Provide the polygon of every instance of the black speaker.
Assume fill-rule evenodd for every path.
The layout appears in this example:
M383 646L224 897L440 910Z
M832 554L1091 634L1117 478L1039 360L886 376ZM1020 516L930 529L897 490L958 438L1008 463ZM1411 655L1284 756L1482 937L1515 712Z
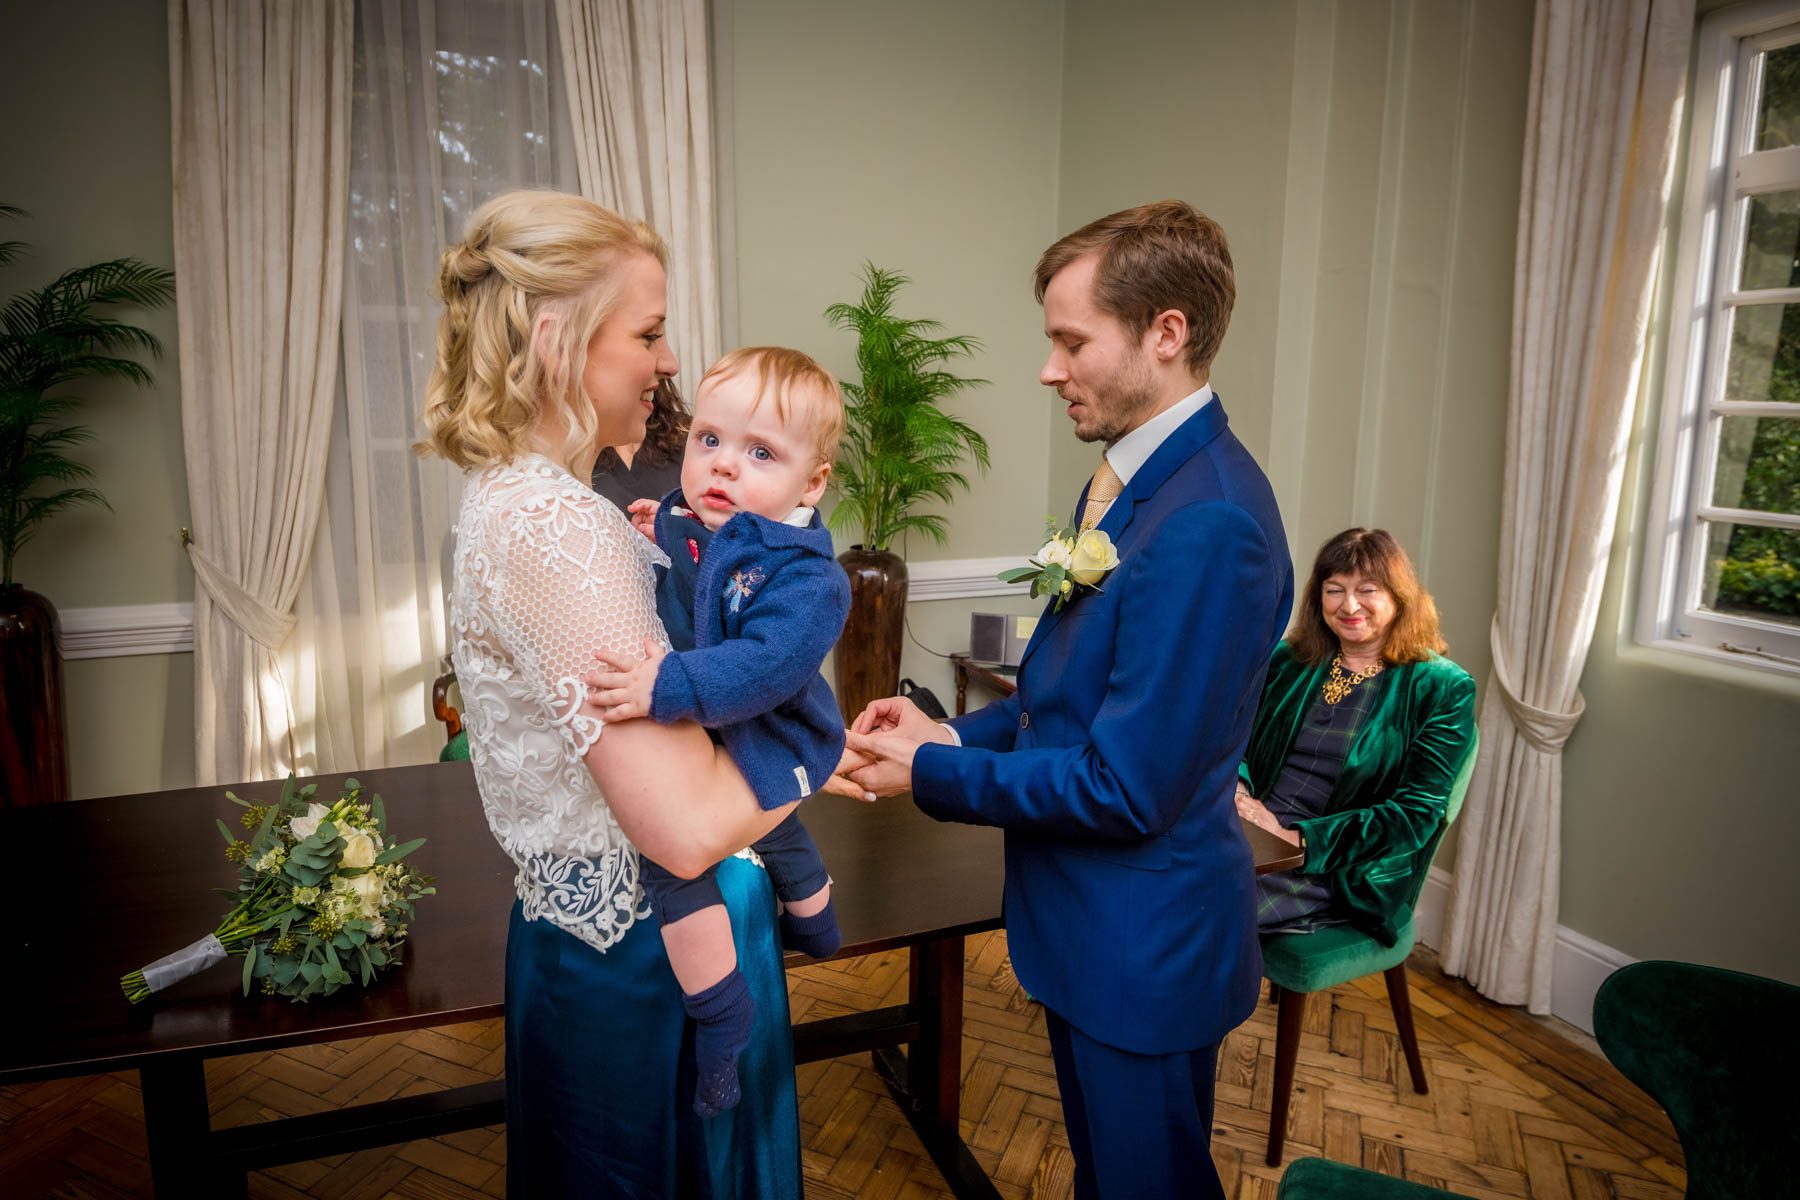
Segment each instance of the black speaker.
M970 652L969 656L972 661L986 665L1015 667L1020 664L1023 653L1038 619L1035 615L1023 617L1008 614L974 613L971 617Z

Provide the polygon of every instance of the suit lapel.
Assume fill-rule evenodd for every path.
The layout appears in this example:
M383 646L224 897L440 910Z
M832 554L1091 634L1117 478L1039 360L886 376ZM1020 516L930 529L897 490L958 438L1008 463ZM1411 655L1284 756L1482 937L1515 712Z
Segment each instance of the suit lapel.
M1134 517L1137 504L1148 499L1184 463L1223 432L1229 422L1216 392L1212 399L1173 431L1129 481L1104 515L1097 528L1108 535L1120 553L1122 567L1125 553L1123 538ZM1080 599L1073 599L1056 612L1053 597L1048 603L1021 657L1020 671L1057 622ZM1084 486L1078 499L1071 524L1078 524L1080 514L1084 511L1088 487Z

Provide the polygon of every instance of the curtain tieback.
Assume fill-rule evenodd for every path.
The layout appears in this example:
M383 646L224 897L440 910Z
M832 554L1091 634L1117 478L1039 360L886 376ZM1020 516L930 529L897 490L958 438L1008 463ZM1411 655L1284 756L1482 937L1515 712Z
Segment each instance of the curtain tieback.
M198 579L213 600L233 623L254 641L272 653L276 653L296 624L296 619L292 614L280 612L264 603L231 578L200 550L196 542L188 541L186 547Z
M1585 712L1585 700L1577 690L1572 710L1565 713L1539 708L1529 704L1518 696L1519 689L1508 668L1497 615L1490 625L1490 642L1494 679L1510 718L1528 745L1543 754L1559 754Z

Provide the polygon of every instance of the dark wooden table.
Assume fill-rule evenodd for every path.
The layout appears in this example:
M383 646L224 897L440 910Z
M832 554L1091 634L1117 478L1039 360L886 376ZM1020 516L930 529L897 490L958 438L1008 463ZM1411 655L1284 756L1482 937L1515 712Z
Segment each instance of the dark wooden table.
M513 868L486 828L469 766L456 763L356 773L367 788L380 794L398 834L430 839L411 861L437 877L438 894L422 903L404 966L377 985L302 1004L240 993L240 973L223 964L133 1008L122 998L117 977L207 933L223 909L209 889L233 882L212 819L237 820L221 788L191 789L0 811L0 846L11 851L9 870L0 874L0 902L10 917L0 937L7 984L0 992L0 1083L138 1068L142 1081L153 1183L161 1197L242 1195L247 1170L503 1122L503 1084L499 1081L219 1131L209 1128L205 1059L501 1016L505 932L513 898ZM806 820L839 885L833 891L847 957L905 946L912 960L908 1003L795 1026L797 1062L871 1051L880 1073L957 1196L997 1196L959 1135L964 937L999 926L1003 866L999 830L932 822L902 798L869 805L822 795L806 805ZM1259 870L1280 869L1285 842L1251 840ZM278 782L234 786L245 800L273 797ZM326 776L319 791L332 794L342 776Z

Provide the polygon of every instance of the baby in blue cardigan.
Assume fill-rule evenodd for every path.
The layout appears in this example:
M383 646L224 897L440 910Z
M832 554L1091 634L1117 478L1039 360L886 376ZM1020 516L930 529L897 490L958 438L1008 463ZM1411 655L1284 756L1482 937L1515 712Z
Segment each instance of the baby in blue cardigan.
M819 666L840 635L849 609L849 586L815 506L823 494L844 428L842 393L830 372L798 350L754 346L734 351L712 366L697 387L679 489L662 500L633 503L632 521L664 550L672 564L658 575L658 608L674 652L646 659L628 672L603 673L592 701L607 722L647 715L660 723L692 718L716 734L767 811L811 795L830 777L842 754L845 727ZM693 1107L704 1118L738 1103L737 1059L750 1039L755 1005L738 967L729 921L712 871L685 881L644 857L641 880L661 925L668 956L696 1026L697 1088ZM814 957L830 957L840 946L827 873L816 847L795 813L754 844L783 904L783 941Z

